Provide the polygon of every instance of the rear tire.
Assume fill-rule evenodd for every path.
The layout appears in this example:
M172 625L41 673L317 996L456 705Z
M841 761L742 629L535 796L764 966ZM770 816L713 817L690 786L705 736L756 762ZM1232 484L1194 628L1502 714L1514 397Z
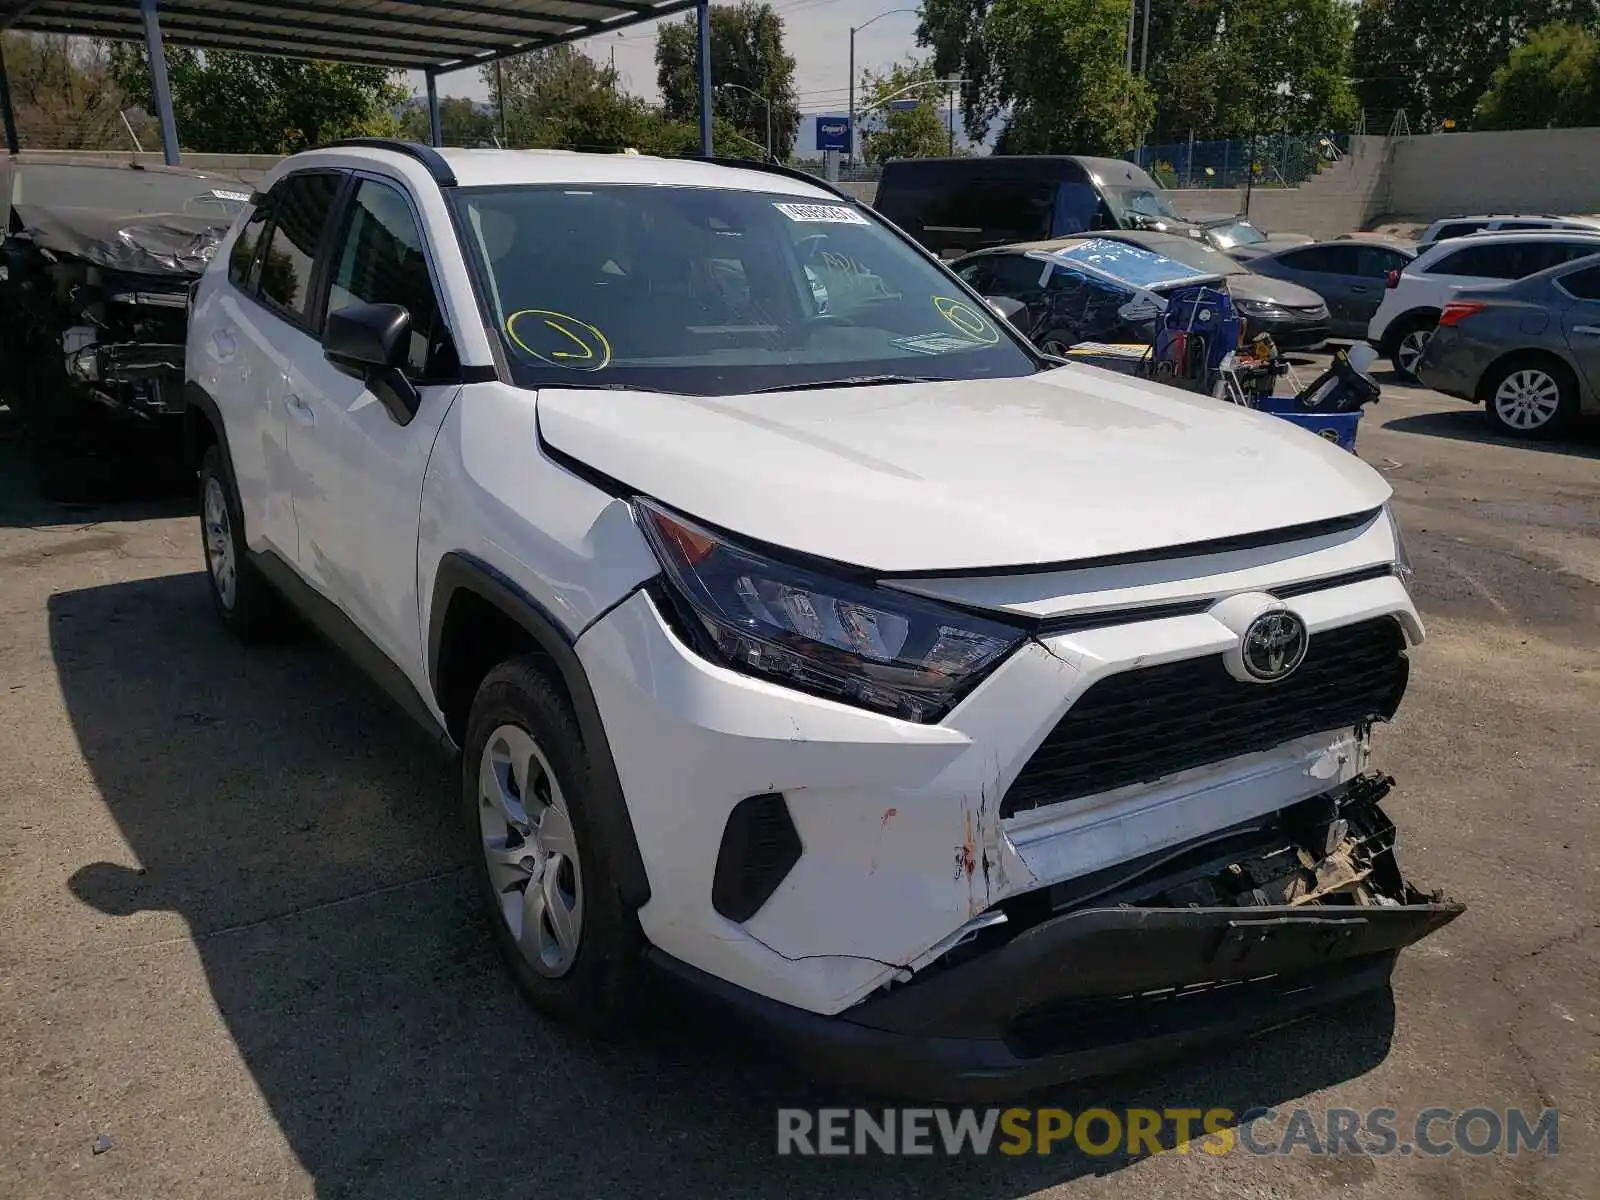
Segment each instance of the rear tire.
M239 640L247 644L275 639L288 626L288 615L282 599L248 558L238 499L230 482L219 445L211 444L205 451L198 471L201 533L207 570L207 582L213 604L224 625Z
M1522 439L1540 439L1558 435L1570 427L1577 417L1579 402L1576 381L1564 363L1547 358L1522 358L1498 366L1485 377L1482 395L1489 424L1498 433Z
M1437 324L1436 317L1414 316L1399 322L1389 336L1389 356L1396 374L1407 383L1417 383L1418 379L1416 371Z
M642 939L635 914L621 897L596 820L588 752L566 696L553 684L541 659L525 656L494 667L481 684L471 709L462 753L462 816L478 891L495 940L521 993L545 1016L600 1034L617 1034L635 1023L638 1013Z

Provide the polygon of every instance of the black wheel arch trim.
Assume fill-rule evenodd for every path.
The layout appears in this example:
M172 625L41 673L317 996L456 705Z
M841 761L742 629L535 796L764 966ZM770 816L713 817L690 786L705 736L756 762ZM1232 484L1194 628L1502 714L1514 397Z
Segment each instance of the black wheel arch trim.
M1390 323L1384 335L1382 353L1390 357L1397 352L1400 341L1414 326L1423 321L1429 322L1435 326L1442 315L1442 309L1421 307L1404 312Z
M435 573L429 619L427 656L428 680L439 703L439 671L446 617L455 594L464 590L489 603L529 634L552 662L568 693L590 759L591 799L599 801L593 814L599 824L619 891L627 905L637 909L650 899L649 883L605 728L588 677L574 649L576 637L562 626L550 612L492 566L460 551L445 553Z
M185 381L184 450L186 464L197 470L200 462L200 440L197 422L203 418L211 427L222 452L223 467L227 482L234 495L238 495L227 432L220 408L215 399L204 387L192 381Z

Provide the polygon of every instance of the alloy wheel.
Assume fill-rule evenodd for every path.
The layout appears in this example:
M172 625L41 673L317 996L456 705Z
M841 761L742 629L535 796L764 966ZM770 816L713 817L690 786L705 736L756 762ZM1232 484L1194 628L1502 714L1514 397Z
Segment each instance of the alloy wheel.
M203 518L207 564L219 599L223 608L231 612L235 604L237 591L237 572L228 506L221 482L214 474L206 479L203 501Z
M1406 334L1399 344L1396 355L1400 369L1407 376L1414 377L1432 334L1432 330L1418 329Z
M497 727L486 742L479 770L479 814L482 849L505 924L528 967L546 977L559 978L571 969L579 952L583 915L582 878L574 831L567 802L548 762L532 736L519 726L507 724Z
M1559 413L1561 397L1559 384L1548 372L1535 368L1526 368L1513 372L1504 379L1496 390L1492 401L1497 415L1507 426L1517 430L1530 432L1548 425Z

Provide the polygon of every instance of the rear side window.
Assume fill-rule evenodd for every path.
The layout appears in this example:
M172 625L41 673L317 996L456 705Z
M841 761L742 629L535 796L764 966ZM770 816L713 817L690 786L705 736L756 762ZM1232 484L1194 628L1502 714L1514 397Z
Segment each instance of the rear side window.
M1429 274L1466 276L1499 279L1519 279L1554 266L1600 251L1600 241L1577 243L1553 241L1507 243L1466 247L1446 256L1425 272Z
M1361 246L1358 252L1356 269L1353 273L1364 277L1383 278L1391 271L1404 269L1409 263L1407 256L1397 251L1379 246Z
M1323 245L1287 252L1279 256L1280 260L1292 269L1315 273L1338 274L1358 274L1358 247Z
M987 264L993 283L1002 295L1018 297L1040 289L1040 282L1045 270L1045 264L1037 260L1015 255L1000 255L989 260Z
M1562 276L1558 281L1561 288L1577 299L1589 301L1600 301L1600 266L1593 266Z
M260 268L259 293L262 300L297 324L308 325L313 269L318 242L332 215L342 176L334 172L307 172L284 179L272 190L273 228Z
M1013 242L1049 237L1054 222L1060 169L1020 169L1008 163L994 169L975 169L960 165L935 171L922 167L886 175L878 207L886 217L910 231L978 236L985 242Z
M349 223L338 249L333 253L328 308L329 313L359 303L396 304L406 308L411 317L411 345L405 372L414 380L423 381L452 375L456 368L451 340L441 313L414 214L402 193L392 186L365 178L359 183L350 206Z
M1435 235L1433 240L1437 241L1464 236L1487 228L1489 222L1453 222L1441 226Z
M1445 255L1433 265L1426 267L1422 273L1433 275L1464 276L1484 278L1513 279L1518 277L1519 246L1505 244L1470 246Z

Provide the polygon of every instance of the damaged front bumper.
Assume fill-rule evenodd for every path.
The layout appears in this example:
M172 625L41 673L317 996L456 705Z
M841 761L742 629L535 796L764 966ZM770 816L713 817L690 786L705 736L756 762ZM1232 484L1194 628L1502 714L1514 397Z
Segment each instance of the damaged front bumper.
M1419 891L1402 877L1394 857L1394 828L1378 805L1393 781L1365 775L1336 791L1160 854L1008 902L996 910L1005 915L904 985L891 986L837 1016L825 1017L754 994L656 952L654 962L666 975L816 1073L870 1090L950 1102L996 1102L1038 1087L1114 1072L1223 1039L1256 1034L1304 1019L1324 1006L1386 985L1398 951L1455 919L1464 906Z

